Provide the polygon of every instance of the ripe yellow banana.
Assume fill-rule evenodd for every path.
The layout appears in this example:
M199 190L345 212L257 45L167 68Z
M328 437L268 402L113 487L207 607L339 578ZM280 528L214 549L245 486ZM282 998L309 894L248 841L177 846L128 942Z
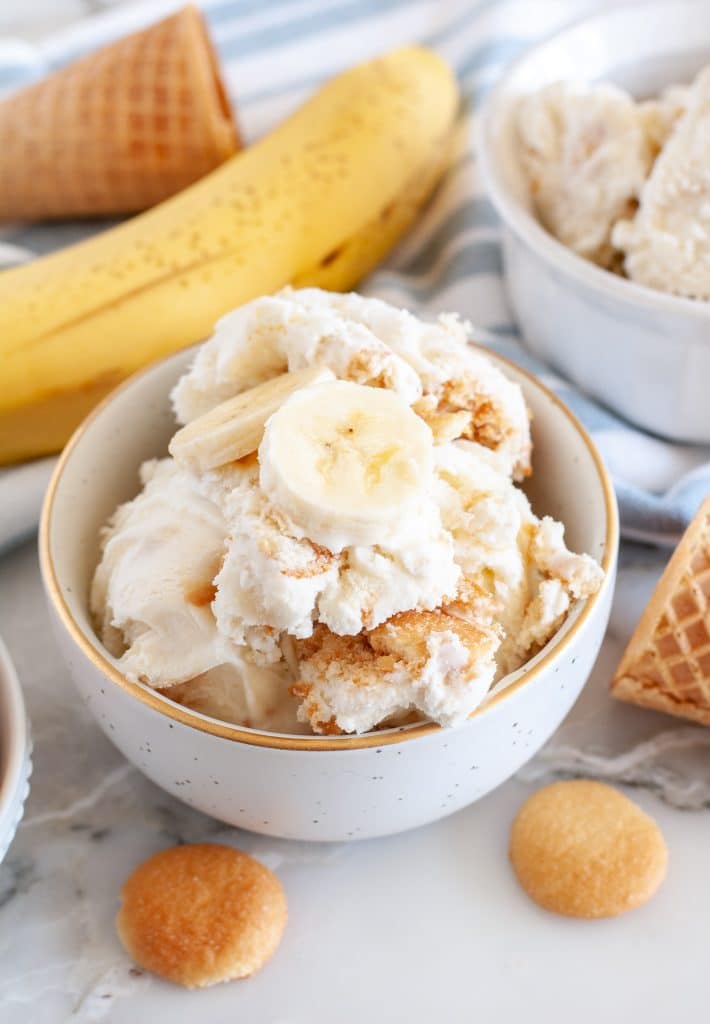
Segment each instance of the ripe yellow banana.
M208 336L218 316L241 303L290 283L347 290L383 257L409 225L442 172L458 100L457 86L447 65L430 50L409 46L357 67L335 78L269 136L236 156L178 196L104 234L23 267L0 273L0 462L10 462L58 450L87 411L122 378L145 363Z

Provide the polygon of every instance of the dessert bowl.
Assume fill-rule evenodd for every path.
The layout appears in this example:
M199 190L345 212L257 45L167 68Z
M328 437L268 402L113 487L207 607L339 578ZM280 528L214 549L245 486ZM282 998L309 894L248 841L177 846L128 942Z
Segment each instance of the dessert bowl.
M145 685L128 681L94 632L89 613L89 586L99 555L99 529L117 505L138 492L138 468L145 459L164 454L175 426L168 394L195 354L194 349L181 352L136 375L114 393L85 421L63 452L45 500L40 536L42 573L58 641L80 695L104 732L131 762L162 788L194 807L232 825L279 837L330 841L381 836L427 823L468 805L507 779L539 749L563 719L586 681L604 635L612 596L618 540L617 510L610 480L588 435L562 403L531 376L500 357L487 353L522 388L533 417L534 473L526 489L537 515L549 514L565 523L569 545L598 559L606 574L599 592L577 604L555 637L528 663L496 684L479 710L460 727L448 729L426 722L354 736L285 735L229 724L185 708Z
M0 638L0 862L2 861L12 841L23 814L24 805L29 792L29 780L31 772L31 741L20 683L6 648Z
M642 427L675 440L710 443L710 406L706 399L706 382L710 375L710 303L659 292L610 273L575 254L545 230L535 217L517 151L513 119L520 98L558 80L609 81L626 89L638 99L654 95L670 84L688 82L710 59L710 24L705 3L695 0L656 2L614 7L570 27L529 50L511 66L487 100L479 126L478 149L483 177L489 194L503 222L504 271L508 295L528 348L610 407Z

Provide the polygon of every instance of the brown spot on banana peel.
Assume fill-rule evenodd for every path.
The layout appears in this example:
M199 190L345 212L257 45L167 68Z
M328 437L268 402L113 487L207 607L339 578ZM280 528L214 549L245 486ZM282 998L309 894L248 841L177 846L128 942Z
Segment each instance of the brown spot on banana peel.
M362 278L378 264L406 232L418 214L427 203L451 162L452 151L456 125L452 125L451 130L437 142L431 159L420 165L409 177L397 197L389 200L378 214L352 237L344 241L316 265L294 277L291 283L293 287L320 287L332 290L342 290L337 276L350 262L360 261L359 273ZM392 237L387 237L386 230L392 231ZM394 223L399 216L401 222Z
M325 267L329 266L339 258L343 250L343 246L338 246L321 259L320 264L321 267Z

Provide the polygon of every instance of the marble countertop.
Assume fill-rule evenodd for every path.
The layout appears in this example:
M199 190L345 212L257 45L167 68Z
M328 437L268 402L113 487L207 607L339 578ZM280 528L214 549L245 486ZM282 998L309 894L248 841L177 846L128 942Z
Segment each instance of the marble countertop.
M707 1017L706 975L700 963L710 909L707 861L710 838L710 732L611 701L605 688L622 646L662 566L663 556L637 548L624 551L611 627L594 674L570 717L542 754L515 779L476 804L436 824L398 837L352 844L309 844L280 841L229 829L178 803L140 775L107 741L76 698L48 627L34 543L0 559L0 629L14 658L24 686L35 742L33 786L23 822L0 872L0 1020L5 1024L50 1024L103 1021L113 1024L246 1021L250 1024L357 1024L367 1019L385 1022L524 1020L590 1022L641 1019L647 1024ZM253 979L191 994L137 971L122 952L113 925L121 883L133 867L152 852L180 841L223 841L251 852L279 874L288 895L290 918L285 938L275 958ZM659 821L670 847L670 873L659 894L646 907L614 921L582 922L558 918L536 908L517 887L506 857L508 829L515 811L536 782L559 771L590 774L632 784L628 791Z

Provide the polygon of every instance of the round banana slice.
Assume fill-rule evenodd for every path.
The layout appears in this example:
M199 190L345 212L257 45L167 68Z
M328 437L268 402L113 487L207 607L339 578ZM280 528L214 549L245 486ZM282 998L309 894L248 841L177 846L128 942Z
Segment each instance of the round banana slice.
M263 490L311 540L335 551L351 545L386 544L417 527L415 515L425 496L433 472L433 437L430 429L397 394L392 391L340 381L317 384L290 397L267 422L259 450L260 482Z

